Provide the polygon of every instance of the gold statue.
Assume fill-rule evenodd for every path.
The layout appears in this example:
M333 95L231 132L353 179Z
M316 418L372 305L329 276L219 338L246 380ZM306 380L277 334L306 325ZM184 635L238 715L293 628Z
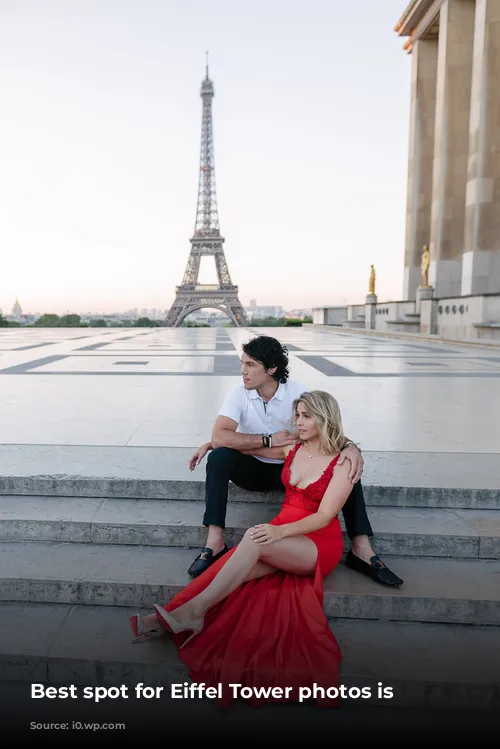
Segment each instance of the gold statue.
M369 288L368 293L371 295L375 295L375 283L376 279L375 268L373 264L370 266L371 268L369 283Z
M421 274L423 282L422 286L427 288L429 287L428 280L428 274L430 263L430 252L428 246L424 245L422 254L421 263Z

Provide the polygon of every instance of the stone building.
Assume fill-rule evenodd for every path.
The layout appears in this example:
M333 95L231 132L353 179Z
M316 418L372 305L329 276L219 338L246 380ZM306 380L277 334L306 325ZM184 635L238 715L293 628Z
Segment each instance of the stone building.
M23 316L23 314L21 306L18 300L17 298L12 309L12 317L16 320L21 320Z
M397 25L395 31L407 40L403 47L412 57L412 78L403 301L380 304L372 295L367 304L348 308L344 325L377 329L431 333L453 338L500 338L500 0L411 0ZM421 274L422 252L425 244L431 252L427 280Z

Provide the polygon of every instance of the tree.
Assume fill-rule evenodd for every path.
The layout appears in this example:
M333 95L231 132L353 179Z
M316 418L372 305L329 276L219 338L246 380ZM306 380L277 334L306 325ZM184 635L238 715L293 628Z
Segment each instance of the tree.
M136 322L136 327L158 327L158 322L154 321L147 317L141 317L143 318L139 318Z
M34 326L39 327L60 327L61 321L60 317L56 314L50 313L44 313L34 324Z
M60 327L78 327L80 323L81 319L79 315L75 314L70 314L60 317Z
M106 320L102 319L91 319L89 323L89 327L107 327L107 323Z
M8 327L9 325L9 323L7 319L1 314L0 315L0 327Z

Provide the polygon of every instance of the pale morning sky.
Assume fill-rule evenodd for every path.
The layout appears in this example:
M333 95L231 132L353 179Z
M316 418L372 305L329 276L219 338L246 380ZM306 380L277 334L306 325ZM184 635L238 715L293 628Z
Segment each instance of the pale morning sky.
M289 308L364 301L371 262L376 265L379 300L401 299L402 287L410 92L410 62L393 28L408 2L401 0L195 0L0 0L0 308L7 313L18 296L24 312L107 311L170 306L186 265L195 218L201 117L200 84L204 74L204 50L210 50L210 73L215 85L214 114L215 154L219 212L229 268L242 303L279 304ZM211 264L199 280L214 281Z

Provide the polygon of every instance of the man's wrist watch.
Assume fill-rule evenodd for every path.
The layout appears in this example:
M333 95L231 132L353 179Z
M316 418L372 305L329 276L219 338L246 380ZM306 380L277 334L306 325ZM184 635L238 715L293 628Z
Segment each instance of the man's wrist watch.
M265 433L267 434L262 434L262 441L263 447L268 448L272 447L272 435L269 433Z

